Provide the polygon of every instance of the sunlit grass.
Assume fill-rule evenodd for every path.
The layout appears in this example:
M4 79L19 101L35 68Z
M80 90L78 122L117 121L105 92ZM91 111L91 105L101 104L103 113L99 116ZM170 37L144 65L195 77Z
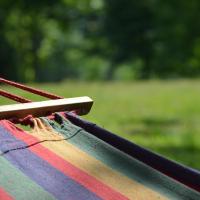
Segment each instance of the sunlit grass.
M108 83L94 82L89 83L85 82L66 81L61 83L51 84L34 84L35 87L49 91L65 97L85 96L86 95L92 97L95 103L90 114L84 117L85 118L134 142L144 146L171 158L195 168L200 169L200 80L182 80L180 81L152 81L124 82L112 82ZM9 90L19 95L22 95L35 101L42 99L43 98L6 87L4 89ZM6 99L2 98L0 104L12 103Z

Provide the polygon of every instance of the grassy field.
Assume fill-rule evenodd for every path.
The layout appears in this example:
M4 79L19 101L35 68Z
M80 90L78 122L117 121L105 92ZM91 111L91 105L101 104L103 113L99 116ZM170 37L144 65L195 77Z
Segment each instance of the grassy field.
M178 81L149 81L125 83L115 82L105 83L65 82L57 84L34 84L35 87L47 90L66 97L72 97L84 95L88 95L94 99L95 103L90 114L84 117L85 118L96 123L101 126L118 134L136 143L144 146L168 157L177 161L198 169L200 169L200 80L180 80ZM42 98L30 94L4 87L4 89L12 91L17 94L21 95L34 100L39 100ZM1 98L0 104L12 103L2 97Z

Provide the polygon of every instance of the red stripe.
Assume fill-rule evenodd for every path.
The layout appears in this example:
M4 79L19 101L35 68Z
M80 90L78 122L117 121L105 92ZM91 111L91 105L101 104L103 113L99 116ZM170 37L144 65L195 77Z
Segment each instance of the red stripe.
M2 188L0 188L0 199L3 200L13 200L13 198Z
M70 177L77 182L100 197L107 200L115 200L113 199L122 200L127 200L128 198L124 196L110 187L97 180L97 179L91 176L87 173L79 169L67 161L56 155L56 154L39 144L28 147L31 151L41 158L49 163L54 167L59 170L64 174ZM39 142L39 140L34 137L30 135L29 135L22 130L14 127L9 121L1 121L0 123L4 125L9 132L15 137L30 145L31 144Z

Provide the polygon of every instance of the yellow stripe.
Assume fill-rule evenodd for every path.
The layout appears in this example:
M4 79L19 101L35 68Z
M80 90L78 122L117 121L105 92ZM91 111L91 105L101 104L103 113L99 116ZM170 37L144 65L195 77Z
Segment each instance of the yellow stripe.
M130 199L147 200L154 200L156 199L163 200L167 198L158 193L132 180L116 171L102 163L102 162L87 154L65 140L63 140L63 136L59 135L48 127L43 124L39 119L35 119L35 128L30 134L36 137L40 140L46 140L42 145L50 150L56 154L60 157L69 162L78 168L86 172L93 177L107 185L111 187L125 196ZM54 141L49 141L53 139Z

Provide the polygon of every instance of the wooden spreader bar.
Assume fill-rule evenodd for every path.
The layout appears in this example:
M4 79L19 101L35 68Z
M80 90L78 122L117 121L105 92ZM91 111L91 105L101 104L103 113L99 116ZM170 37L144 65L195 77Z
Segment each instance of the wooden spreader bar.
M63 99L51 100L36 102L18 104L14 104L10 105L0 106L0 120L5 119L20 118L18 119L23 118L29 115L31 115L35 117L39 117L46 116L50 115L55 112L72 111L76 111L78 115L83 115L88 114L93 104L93 100L90 98L86 96L83 97L67 98Z
M39 117L51 115L56 112L73 111L77 111L75 112L79 115L83 115L87 114L90 110L93 104L93 100L90 98L86 96L84 97L66 98L61 97L54 94L28 86L8 80L4 79L0 77L0 83L4 83L9 85L41 96L46 97L53 100L42 101L38 102L33 102L30 100L23 97L18 96L0 89L0 95L21 103L23 104L19 104L0 106L0 120L5 119L22 119L28 116L28 115L32 115L34 117Z

